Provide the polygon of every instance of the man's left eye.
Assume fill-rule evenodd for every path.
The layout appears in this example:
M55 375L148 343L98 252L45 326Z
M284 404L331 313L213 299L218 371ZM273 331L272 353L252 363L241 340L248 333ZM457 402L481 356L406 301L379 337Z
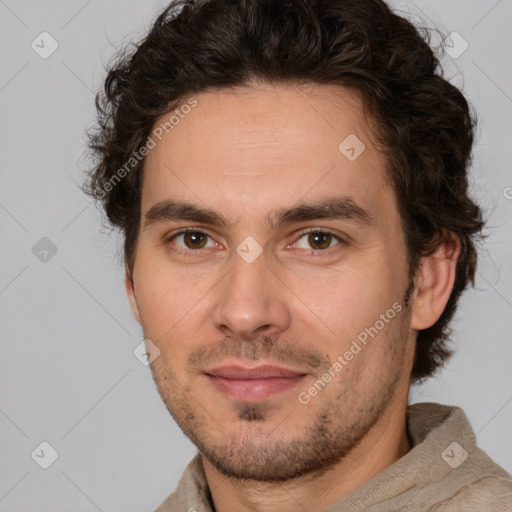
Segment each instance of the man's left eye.
M343 241L340 237L328 231L315 230L304 233L301 236L294 245L299 248L309 250L311 249L320 251L328 249L332 247L334 242L342 243Z

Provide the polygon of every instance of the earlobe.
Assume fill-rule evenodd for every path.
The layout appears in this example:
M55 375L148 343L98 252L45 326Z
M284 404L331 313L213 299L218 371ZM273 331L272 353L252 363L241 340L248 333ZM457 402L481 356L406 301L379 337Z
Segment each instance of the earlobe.
M440 317L449 299L455 281L457 261L460 253L460 240L454 235L445 233L443 242L433 255L423 257L420 267L414 279L415 287L413 295L412 314L410 328L417 330L422 330L431 327Z
M125 275L125 286L129 301L134 315L138 323L141 324L140 315L138 305L136 301L132 276L130 274L127 268Z

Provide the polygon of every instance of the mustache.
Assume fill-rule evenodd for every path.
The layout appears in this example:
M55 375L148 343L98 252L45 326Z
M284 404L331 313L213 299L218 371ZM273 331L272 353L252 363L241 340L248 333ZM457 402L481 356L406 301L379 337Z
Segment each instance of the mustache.
M240 359L274 361L293 366L304 367L309 367L315 370L322 369L327 370L332 364L327 356L316 349L296 346L279 338L265 335L251 340L244 340L231 337L226 337L220 342L212 346L196 348L188 357L187 366L190 371L199 371L203 368L222 361L228 357Z

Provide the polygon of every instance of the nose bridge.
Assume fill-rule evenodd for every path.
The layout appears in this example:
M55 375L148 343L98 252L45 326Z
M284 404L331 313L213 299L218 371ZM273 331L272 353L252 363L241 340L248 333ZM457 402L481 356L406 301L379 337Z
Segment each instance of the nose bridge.
M289 326L290 318L284 287L270 269L264 251L254 258L244 258L244 252L233 254L232 267L223 280L223 285L217 289L218 295L215 300L215 308L213 319L218 329L223 331L226 335L242 337L252 337L258 330L258 334L271 334L285 329ZM238 250L246 248L242 243Z

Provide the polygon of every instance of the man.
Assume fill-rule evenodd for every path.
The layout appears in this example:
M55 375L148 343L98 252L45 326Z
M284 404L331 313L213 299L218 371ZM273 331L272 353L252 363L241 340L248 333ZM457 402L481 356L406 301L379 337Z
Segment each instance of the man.
M282 511L511 510L512 478L475 445L475 435L461 409L430 403L407 405L410 384L432 375L451 354L446 345L449 324L460 294L474 277L476 262L475 244L483 227L481 212L468 195L467 174L475 126L463 94L441 77L435 55L413 26L380 0L184 0L165 9L134 53L121 55L108 74L104 94L99 97L99 130L91 136L91 146L99 158L85 189L102 203L110 222L124 231L127 291L134 313L143 328L151 369L159 392L171 415L200 451L185 471L177 489L157 511Z

